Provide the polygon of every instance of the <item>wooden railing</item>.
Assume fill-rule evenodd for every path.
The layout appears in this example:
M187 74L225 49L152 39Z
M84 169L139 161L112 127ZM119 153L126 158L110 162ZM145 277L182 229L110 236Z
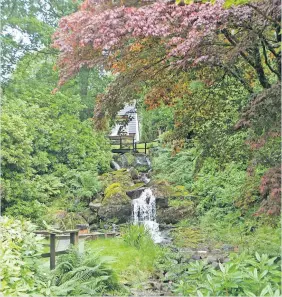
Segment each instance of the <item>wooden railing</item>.
M68 250L58 251L56 251L56 240L58 235L62 234L62 233L57 232L53 232L42 230L38 230L40 231L35 231L34 233L46 236L49 236L50 242L49 247L50 245L50 252L41 254L41 257L45 257L43 258L49 257L50 259L50 270L55 269L56 263L56 256L68 253ZM79 230L68 230L63 232L63 234L67 234L69 234L70 240L70 244L75 245L79 244L78 243L78 236Z
M78 245L79 238L91 240L96 240L100 238L109 238L114 237L119 235L119 233L117 232L105 232L107 233L96 232L81 234L79 234L79 229L74 229L76 230L68 230L59 232L55 232L44 230L40 230L34 231L34 233L48 237L50 241L48 245L50 248L50 252L41 254L41 257L46 258L50 258L50 270L55 269L56 265L56 256L64 254L66 254L70 251L68 249L60 251L56 251L56 242L57 240L70 238L70 244L75 246Z
M138 152L147 154L149 148L147 142L136 142L133 136L123 135L119 135L121 136L109 136L111 147L112 145L112 152L117 153L134 152ZM149 147L152 148L152 146Z

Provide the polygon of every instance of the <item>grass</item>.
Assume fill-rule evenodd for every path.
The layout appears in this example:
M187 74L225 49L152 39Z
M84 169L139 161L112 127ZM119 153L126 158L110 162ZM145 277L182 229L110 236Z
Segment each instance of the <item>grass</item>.
M101 239L89 242L88 243L90 248L96 251L101 249L101 255L113 256L117 260L110 266L118 273L119 281L124 284L129 284L134 287L138 288L142 288L142 282L146 281L152 274L154 270L154 262L162 253L162 249L158 246L143 247L139 249L133 246L127 245L122 238L110 238L106 239Z

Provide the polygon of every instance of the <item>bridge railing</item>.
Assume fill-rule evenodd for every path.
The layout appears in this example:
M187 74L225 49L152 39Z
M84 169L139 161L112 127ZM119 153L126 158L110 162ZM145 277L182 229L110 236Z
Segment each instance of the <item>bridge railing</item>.
M117 153L134 152L138 152L147 154L149 148L152 148L158 146L153 144L155 143L141 142L136 142L134 136L128 135L120 135L118 136L109 136L110 142L112 148L112 152Z

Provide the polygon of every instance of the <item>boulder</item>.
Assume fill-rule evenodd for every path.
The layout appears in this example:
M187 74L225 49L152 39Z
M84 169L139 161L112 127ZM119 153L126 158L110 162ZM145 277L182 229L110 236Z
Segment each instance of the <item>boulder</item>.
M86 221L88 224L92 224L96 222L97 222L97 211L96 213L94 212L89 208L79 213Z
M102 204L100 203L90 202L89 207L91 211L96 212L97 212L99 208L100 208Z
M148 172L151 168L151 164L149 159L147 155L140 153L134 153L136 154L128 153L124 153L126 154L115 155L114 157L114 161L122 168L129 168L133 167L137 169L138 171L143 172Z
M126 190L126 194L132 199L136 199L139 198L141 194L146 188L145 187L141 187L139 188L127 191Z
M120 183L114 183L107 187L105 191L105 196L102 202L101 206L98 210L98 215L100 219L104 221L115 220L116 223L124 223L128 221L131 217L131 200L129 196L127 196L122 187Z
M89 216L86 220L88 223L88 224L92 224L97 222L98 217L97 214L93 214Z
M162 208L168 208L168 198L162 197L156 197L156 204L157 208L161 209Z
M133 167L132 166L129 170L130 175L133 180L135 180L139 178L138 171L139 170L137 170Z
M161 208L157 208L157 222L163 224L175 224L182 220L191 216L192 210L188 207L178 206L174 206L176 207Z
M99 218L104 221L115 219L117 223L125 223L129 221L131 217L131 203L126 205L122 204L110 205L112 204L102 206L99 210L98 213Z
M97 231L99 229L99 225L97 224L91 224L89 227L90 231Z

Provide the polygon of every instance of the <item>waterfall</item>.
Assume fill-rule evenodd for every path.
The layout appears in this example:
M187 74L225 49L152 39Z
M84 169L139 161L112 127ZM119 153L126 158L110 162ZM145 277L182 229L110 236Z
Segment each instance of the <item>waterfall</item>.
M111 167L112 165L113 169L118 170L122 169L121 168L119 164L113 160L111 162Z
M149 231L155 243L160 243L163 239L160 234L159 228L159 224L156 221L156 199L152 192L151 188L146 188L141 194L139 198L135 199L132 201L133 209L132 213L133 221L134 224L143 224L148 231Z

